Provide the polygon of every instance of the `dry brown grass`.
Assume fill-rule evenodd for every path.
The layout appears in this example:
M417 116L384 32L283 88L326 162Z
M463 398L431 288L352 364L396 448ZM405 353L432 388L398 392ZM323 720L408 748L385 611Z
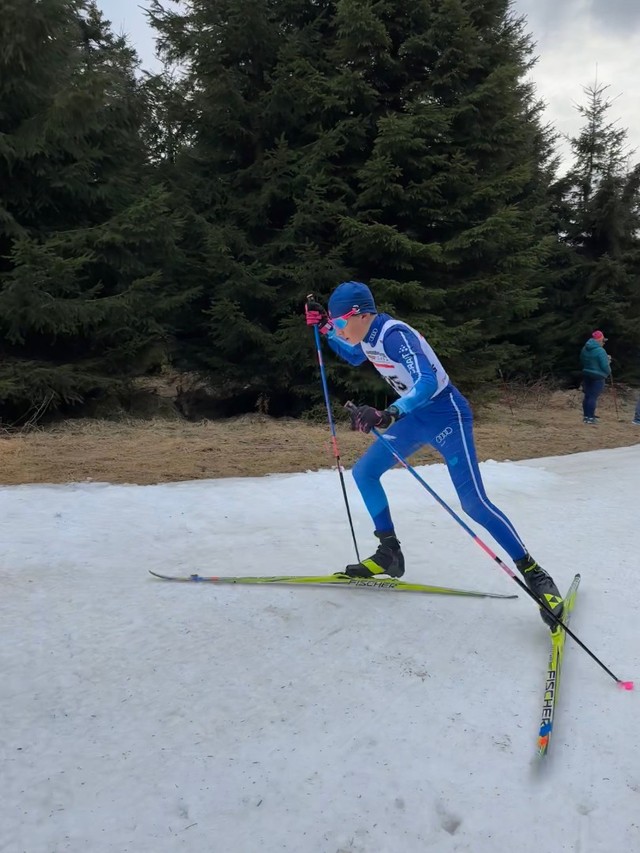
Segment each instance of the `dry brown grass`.
M103 482L148 484L208 478L253 476L277 472L297 472L333 466L327 425L250 415L227 420L195 423L161 419L112 422L91 420L70 421L55 427L0 437L0 484L11 485L26 483L64 483L90 480ZM597 408L602 421L595 427L582 425L579 391L550 393L537 388L522 392L508 391L503 401L477 409L476 436L480 459L512 460L558 455L640 443L640 429L631 424L635 399L618 397L618 417L610 391L604 394ZM338 426L338 437L343 463L348 466L361 454L369 439ZM414 456L416 464L441 458L429 449Z

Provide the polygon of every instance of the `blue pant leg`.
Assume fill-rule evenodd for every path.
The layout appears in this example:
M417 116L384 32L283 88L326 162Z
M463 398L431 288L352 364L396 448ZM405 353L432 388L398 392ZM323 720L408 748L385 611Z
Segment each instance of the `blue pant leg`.
M597 401L605 386L605 380L602 378L586 376L583 377L583 390L584 394L583 403L583 411L584 417L591 418L595 416Z
M593 398L592 379L590 377L584 376L582 381L583 391L583 416L586 418L593 417L595 410L595 401Z
M457 389L453 389L439 407L441 411L439 423L434 423L434 430L439 427L431 442L432 446L443 455L451 478L465 513L484 528L514 561L524 556L527 550L508 517L490 501L486 493L478 464L473 433L473 417L469 404Z
M376 440L356 463L352 470L352 474L377 531L394 530L394 525L391 516L387 497L381 484L380 479L384 473L395 465L397 461L380 440ZM425 425L412 415L408 415L393 425L385 434L399 453L406 458L428 442Z

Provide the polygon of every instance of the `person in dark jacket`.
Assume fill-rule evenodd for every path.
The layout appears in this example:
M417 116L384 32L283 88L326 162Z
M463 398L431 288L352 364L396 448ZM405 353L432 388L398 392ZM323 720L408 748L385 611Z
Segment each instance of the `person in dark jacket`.
M595 413L598 398L604 389L606 379L611 375L610 357L603 348L607 340L601 330L595 330L582 349L580 355L583 377L582 381L583 395L583 423L588 424L595 424L597 420Z

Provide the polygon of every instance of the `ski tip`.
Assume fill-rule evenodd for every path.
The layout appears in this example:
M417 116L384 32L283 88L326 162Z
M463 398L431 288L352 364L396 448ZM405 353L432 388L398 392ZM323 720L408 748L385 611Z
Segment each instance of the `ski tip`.
M634 689L634 682L632 681L623 681L619 680L617 683L620 689L630 691Z

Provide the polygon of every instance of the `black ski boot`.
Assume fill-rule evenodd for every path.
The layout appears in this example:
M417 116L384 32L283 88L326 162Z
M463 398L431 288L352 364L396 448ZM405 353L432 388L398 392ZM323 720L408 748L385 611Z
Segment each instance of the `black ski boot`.
M404 558L400 548L400 544L393 530L388 531L375 531L375 535L380 541L377 551L369 558L364 560L357 564L348 565L344 573L352 577L369 578L378 575L385 574L394 578L400 578L404 573Z
M563 599L558 589L550 575L538 565L536 561L527 553L524 557L515 562L517 568L523 576L527 587L539 598L544 601L555 616L561 618L563 610ZM541 606L540 611L543 621L553 630L558 625L547 612Z

